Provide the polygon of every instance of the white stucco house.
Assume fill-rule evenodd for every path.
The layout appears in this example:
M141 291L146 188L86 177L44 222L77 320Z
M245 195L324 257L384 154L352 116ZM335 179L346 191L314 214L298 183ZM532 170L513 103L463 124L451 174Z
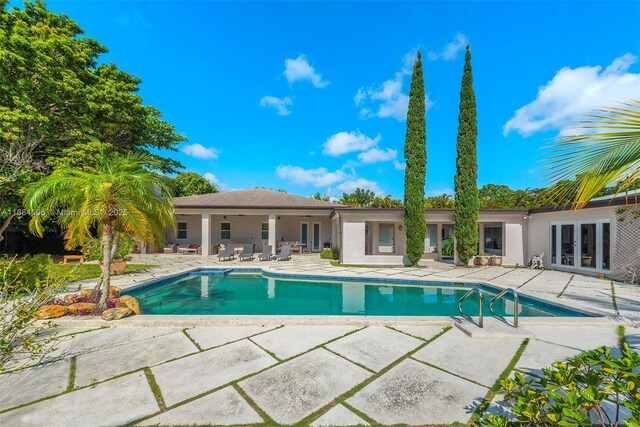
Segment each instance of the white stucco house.
M306 252L318 252L325 248L340 247L340 262L344 264L379 265L407 265L405 236L402 209L353 208L338 204L265 189L252 189L175 198L176 231L167 229L166 241L180 245L199 245L202 257L215 254L220 244L253 244L259 253L265 243L275 248L278 241L299 241ZM545 265L552 268L596 274L622 273L620 268L628 268L630 258L640 259L639 244L630 249L619 239L640 238L640 218L635 225L631 213L621 213L620 209L628 202L623 196L595 199L578 212L556 208L516 209L481 209L478 223L480 238L479 253L503 255L503 265L525 265L532 255L543 252ZM428 225L423 258L427 260L458 262L455 250L451 250L453 235L453 209L427 209L424 214ZM630 219L624 223L619 221L619 215L627 215ZM628 254L619 255L618 246Z

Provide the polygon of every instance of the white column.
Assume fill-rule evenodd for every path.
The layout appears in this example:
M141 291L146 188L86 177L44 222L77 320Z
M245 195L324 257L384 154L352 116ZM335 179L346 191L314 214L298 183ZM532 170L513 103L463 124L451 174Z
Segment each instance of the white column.
M270 214L268 220L268 244L271 245L272 249L272 254L275 255L276 251L276 215Z
M201 242L201 248L202 256L209 256L210 249L211 243L210 245L211 240L210 235L211 237L210 222L210 214L202 213Z

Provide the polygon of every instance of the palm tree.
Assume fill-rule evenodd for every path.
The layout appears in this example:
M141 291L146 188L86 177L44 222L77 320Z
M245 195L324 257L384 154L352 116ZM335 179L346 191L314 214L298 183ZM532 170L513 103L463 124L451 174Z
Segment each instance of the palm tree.
M84 245L85 239L92 237L92 230L97 230L101 237L103 254L103 275L96 287L102 294L97 308L104 309L108 298L110 282L110 267L117 243L118 234L127 233L135 236L144 243L162 244L165 230L174 224L171 183L169 178L158 174L143 165L152 166L157 164L156 160L146 153L124 155L109 155L103 147L99 154L98 166L93 172L68 168L56 170L50 175L28 188L24 201L25 207L34 213L29 224L30 231L41 237L43 233L43 221L54 216L65 231L66 248L73 248Z
M574 200L573 209L581 208L600 191L615 182L618 193L634 189L640 181L640 100L625 101L614 107L600 110L593 114L587 115L588 119L575 128L581 130L576 134L559 137L550 147L550 153L546 161L548 183L552 185L565 181L576 180L570 185L559 185L553 195L556 201L567 200L567 196Z

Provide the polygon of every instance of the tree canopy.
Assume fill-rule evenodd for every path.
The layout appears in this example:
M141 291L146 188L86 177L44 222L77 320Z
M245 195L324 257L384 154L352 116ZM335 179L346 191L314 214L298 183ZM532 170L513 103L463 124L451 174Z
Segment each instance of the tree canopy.
M15 209L20 207L22 186L59 167L64 168L73 163L80 164L91 161L94 156L92 141L100 141L115 154L143 152L152 160L158 171L173 172L182 167L178 161L158 155L158 150L177 150L177 144L185 140L163 117L157 108L145 104L138 93L141 79L121 70L114 64L100 63L100 56L108 50L96 40L85 36L82 28L68 16L49 11L44 2L38 0L24 3L24 8L7 8L7 1L0 1L0 147L0 204L3 208L0 218L4 220L0 227L0 236L14 216Z
M218 192L217 188L206 179L197 173L191 172L182 172L177 174L173 181L173 187L175 191L175 196L178 197L214 193Z
M374 192L370 190L359 188L357 188L353 193L343 193L342 197L338 202L338 203L357 208L402 208L403 204L401 200L395 199L390 195L382 196L376 196Z

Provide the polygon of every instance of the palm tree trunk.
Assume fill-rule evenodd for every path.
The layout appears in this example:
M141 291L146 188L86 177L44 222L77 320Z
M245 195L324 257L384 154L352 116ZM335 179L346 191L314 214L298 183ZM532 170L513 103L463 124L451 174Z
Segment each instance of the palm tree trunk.
M4 234L5 230L9 227L10 223L15 216L15 213L10 213L9 215L4 221L0 227L0 241L1 243L4 239Z
M107 309L107 301L109 293L110 283L110 278L111 274L110 271L112 260L112 253L113 231L111 224L104 224L102 232L103 256L103 265L101 297L98 305L98 309Z

